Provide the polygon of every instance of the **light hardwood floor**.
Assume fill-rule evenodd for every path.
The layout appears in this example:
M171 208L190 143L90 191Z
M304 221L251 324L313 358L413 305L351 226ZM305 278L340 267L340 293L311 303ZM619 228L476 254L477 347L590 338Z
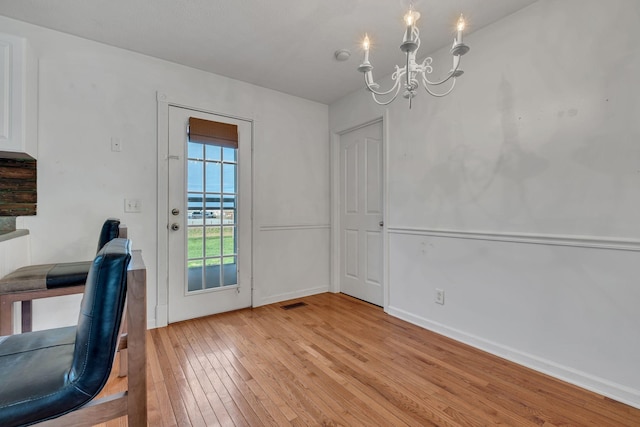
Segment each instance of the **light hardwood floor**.
M174 426L434 426L640 426L640 410L570 385L433 333L387 315L379 308L341 294L323 294L296 300L306 302L306 306L288 310L280 308L285 303L238 311L174 324L148 332L148 382L149 425L153 427ZM122 388L122 379L112 378L106 391ZM127 425L123 418L100 426L113 427Z

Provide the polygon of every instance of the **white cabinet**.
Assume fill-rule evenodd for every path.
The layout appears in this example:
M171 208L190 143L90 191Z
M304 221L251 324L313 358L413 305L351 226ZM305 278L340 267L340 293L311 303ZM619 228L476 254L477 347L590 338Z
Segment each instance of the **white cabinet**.
M35 158L37 157L37 89L38 79L37 60L26 39L11 35L0 33L0 151L25 153Z

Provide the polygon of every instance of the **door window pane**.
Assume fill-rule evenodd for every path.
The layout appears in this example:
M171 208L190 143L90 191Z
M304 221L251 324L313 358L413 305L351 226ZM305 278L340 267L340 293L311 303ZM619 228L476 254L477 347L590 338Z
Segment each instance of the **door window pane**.
M236 162L237 157L237 149L224 147L222 148L223 156L223 160L226 162Z
M206 227L206 257L219 257L222 255L221 240L221 227Z
M203 209L204 211L202 195L201 193L189 193L187 203L187 222L189 226L195 225L202 224L203 218Z
M198 160L188 160L187 165L188 166L187 173L187 191L192 192L203 192L203 162Z
M206 288L209 289L213 288L220 287L221 283L221 276L220 272L221 268L220 264L219 259L210 259L206 260L205 273L205 278Z
M206 197L205 216L207 225L216 225L221 223L221 207L220 198L221 198L219 194L207 194Z
M235 231L236 227L234 226L228 227L230 226L225 226L223 229L222 243L223 241L222 254L225 255L236 255L236 240Z
M223 260L222 270L223 276L223 286L231 285L237 283L237 270L236 257L224 257Z
M224 195L223 205L222 220L223 224L236 224L236 205L237 197L234 195Z
M202 194L200 193L189 193L188 196L188 209L190 212L195 210L200 211L203 209L203 201Z
M231 164L223 163L223 193L236 193L236 168L237 170L236 164Z
M191 263L191 260L200 259L203 257L203 229L200 227L188 227L187 235L188 239L188 254L187 254L189 262Z
M221 193L221 163L215 162L206 162L206 191L210 193Z
M188 291L197 291L203 289L203 263L201 259L199 260L192 260L188 261L187 275L188 277Z
M205 159L207 160L220 161L221 159L221 147L219 146L207 145L205 147Z
M203 157L203 145L201 144L189 142L188 145L188 158L192 159L201 160Z

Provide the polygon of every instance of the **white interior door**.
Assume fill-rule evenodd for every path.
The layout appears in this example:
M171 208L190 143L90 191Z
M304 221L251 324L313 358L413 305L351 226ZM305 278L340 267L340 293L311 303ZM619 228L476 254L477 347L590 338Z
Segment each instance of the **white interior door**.
M250 122L177 107L169 106L169 190L168 201L169 221L167 225L168 239L168 319L169 323L247 307L251 306L251 159L252 130ZM190 117L235 125L238 131L238 149L206 143L198 143L188 140L187 128Z
M383 222L382 177L382 122L377 122L340 135L340 233L341 237L340 258L340 289L344 293L380 306L383 306L382 267L382 251L383 245L382 236Z

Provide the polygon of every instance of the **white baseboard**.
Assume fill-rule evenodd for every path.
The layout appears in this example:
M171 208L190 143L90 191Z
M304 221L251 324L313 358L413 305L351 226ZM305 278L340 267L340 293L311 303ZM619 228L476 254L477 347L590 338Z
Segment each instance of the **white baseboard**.
M298 298L329 292L329 285L319 287L300 290L295 292L284 293L271 296L264 298L257 298L254 302L254 307L258 307L264 305L272 304L293 299Z
M385 310L388 314L447 337L532 369L551 376L566 382L602 395L631 406L640 409L640 390L633 389L581 371L549 361L503 345L493 342L418 316L397 308L389 306Z

